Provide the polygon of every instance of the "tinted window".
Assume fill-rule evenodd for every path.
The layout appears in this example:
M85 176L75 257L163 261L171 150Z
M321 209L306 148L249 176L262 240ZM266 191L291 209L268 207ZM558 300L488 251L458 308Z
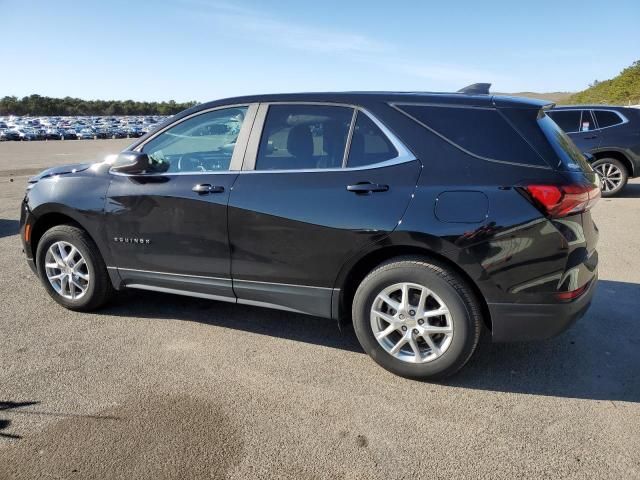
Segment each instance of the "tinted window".
M619 124L623 122L623 121L618 114L612 111L598 110L594 111L599 128L603 128Z
M592 171L591 166L580 151L569 137L555 122L550 119L548 115L541 111L538 120L540 127L560 160L560 164L567 170L580 171Z
M353 115L353 109L345 107L313 105L271 105L268 111L256 161L255 170L341 168L344 157L346 142Z
M581 111L577 110L565 111L560 110L556 111L551 111L547 113L559 127L566 132L570 133L573 132L577 132L579 129L580 120L581 116Z
M148 142L143 148L143 152L148 154L156 170L162 172L201 172L227 170L230 164L235 144L247 111L247 107L234 107L220 110L216 110L196 116L175 125Z
M537 154L517 131L512 127L496 109L443 107L414 105L403 105L399 107L418 120L460 147L476 155L491 159L525 164L546 165L543 159Z
M366 114L359 112L357 115L356 123L351 141L347 166L350 167L355 167L379 163L397 157L398 153L393 145L380 129Z

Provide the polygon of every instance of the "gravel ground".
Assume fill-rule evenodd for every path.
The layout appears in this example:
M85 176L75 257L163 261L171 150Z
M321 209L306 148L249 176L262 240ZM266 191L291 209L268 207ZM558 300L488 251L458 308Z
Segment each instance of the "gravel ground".
M28 176L48 165L74 162L118 151L131 141L104 141L0 143L0 478L123 478L380 478L640 478L640 182L634 181L621 198L602 200L593 213L600 229L600 282L594 303L585 318L559 338L540 343L492 345L485 340L463 372L442 384L431 384L401 379L382 370L361 351L351 330L340 332L332 321L283 312L168 295L139 292L122 293L110 307L93 314L72 313L51 301L24 262L18 236L18 208Z

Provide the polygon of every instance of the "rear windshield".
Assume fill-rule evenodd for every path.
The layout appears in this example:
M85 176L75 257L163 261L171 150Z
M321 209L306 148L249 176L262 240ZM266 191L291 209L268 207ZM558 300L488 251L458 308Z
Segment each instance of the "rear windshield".
M589 163L583 154L563 130L547 115L541 110L537 120L540 127L549 142L560 160L559 167L571 171L583 171L588 172L593 171Z

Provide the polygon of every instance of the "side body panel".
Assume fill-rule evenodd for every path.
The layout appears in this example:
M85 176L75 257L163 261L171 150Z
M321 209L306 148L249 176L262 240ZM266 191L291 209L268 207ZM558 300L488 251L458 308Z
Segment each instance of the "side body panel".
M359 250L386 237L399 223L413 193L421 169L418 160L375 169L279 173L275 172L242 172L234 186L229 205L229 231L235 292L240 302L259 302L280 304L296 310L323 316L331 316L331 296L336 276L342 265ZM347 186L362 182L368 182L389 185L389 191L361 195L347 190ZM319 297L319 301L308 301L308 297Z
M566 304L567 316L558 309L557 293L571 291L586 285L592 285L597 277L597 253L595 249L598 233L589 213L573 215L552 222L541 213L517 186L528 184L562 183L573 180L552 168L509 165L480 159L469 155L425 129L415 128L413 121L399 112L388 112L385 119L410 146L424 166L415 194L400 225L388 237L354 256L343 268L336 282L337 287L343 285L350 269L362 258L378 249L389 247L410 247L431 252L433 256L447 260L474 283L491 311L495 340L539 338L557 333L583 312L592 294L593 289L578 303ZM526 135L534 148L553 164L552 151L543 136ZM461 201L461 205L448 204L447 215L440 215L439 200L450 195L450 202ZM503 112L515 125L526 112ZM486 214L482 219L478 205L485 196L487 200ZM474 197L476 203L465 210L464 203ZM531 315L520 321L523 310L530 311ZM556 323L550 315L558 315Z
M24 226L28 223L32 228L37 225L39 220L50 214L61 214L67 216L87 230L89 234L96 243L102 256L107 263L111 261L110 250L106 241L103 213L106 193L110 180L108 172L109 166L105 164L96 164L85 170L73 172L67 170L59 175L46 176L37 180L27 191L23 202L21 219L22 238L24 243ZM31 259L33 254L31 245L23 243L26 255Z

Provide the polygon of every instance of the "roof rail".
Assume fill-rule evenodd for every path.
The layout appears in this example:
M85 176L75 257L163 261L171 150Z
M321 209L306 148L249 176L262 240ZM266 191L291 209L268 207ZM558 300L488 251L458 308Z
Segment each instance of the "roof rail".
M457 93L472 94L489 94L489 90L491 86L491 83L476 83L465 87L457 91Z

